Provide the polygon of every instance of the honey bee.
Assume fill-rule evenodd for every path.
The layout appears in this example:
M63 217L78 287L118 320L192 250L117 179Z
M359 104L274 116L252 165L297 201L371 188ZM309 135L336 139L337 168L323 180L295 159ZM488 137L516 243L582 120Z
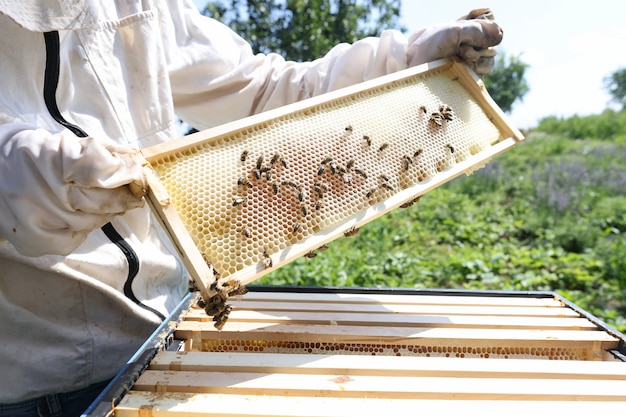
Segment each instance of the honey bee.
M297 233L300 228L300 224L299 222L295 222L294 226L293 227L293 233Z
M324 251L328 249L328 246L325 244L322 245L315 250L321 251Z
M381 183L381 187L382 187L390 191L393 191L393 187L387 183L383 183L382 185Z
M241 154L240 156L240 160L241 162L245 162L249 153L249 151L248 150L244 150Z
M308 209L306 205L307 204L301 204L301 211L303 216L307 216L308 214Z
M321 164L324 165L328 164L329 163L333 160L333 157L327 157L323 160L322 160Z
M209 268L214 270L213 266L207 255L204 253L201 254L204 261Z
M334 163L330 163L329 165L330 169L333 174L337 174L338 170L338 168Z
M421 196L418 196L418 197L403 204L398 207L405 209L410 207L414 204L418 202L420 200Z
M248 290L246 286L245 285L241 285L239 281L237 281L238 286L230 291L229 296L235 296L244 295L248 293Z
M354 159L350 159L347 163L346 166L346 170L349 171L354 165L355 161Z
M418 108L425 114L427 114L427 110L425 106L423 105L422 105Z
M345 127L345 130L347 133L348 134L352 133L353 129L354 128L350 125L349 125Z
M239 205L244 204L247 202L247 198L245 197L235 197L233 200L233 207L235 207Z
M416 158L420 156L423 152L422 148L419 148L413 155L414 158Z
M242 233L244 237L249 238L250 236L250 234L247 228L244 227L242 230Z
M325 189L318 183L314 183L316 184L313 184L313 189L317 194L318 198L320 198L324 197L324 193Z
M252 172L254 176L256 179L260 179L261 177L261 171L258 169L253 169Z
M367 174L362 170L358 168L354 168L354 172L361 176L362 178L367 179Z
M304 194L301 190L297 190L297 196L299 201L302 202L303 202L304 198Z
M293 188L296 190L300 190L301 187L294 182L292 181L282 181L281 184L283 186L288 186Z
M375 187L373 188L371 188L366 194L366 198L368 198L372 197L372 196L377 190L377 188Z
M287 164L285 160L280 154L276 153L277 154L274 154L270 162L271 165L275 165L275 164L280 162L281 165L285 168L287 168Z
M271 258L268 254L267 251L264 251L263 254L263 262L265 269L271 268L273 266L273 262Z
M211 297L208 301L205 306L205 313L210 316L217 316L226 310L227 306L225 303L225 299L219 294L214 295L216 296Z
M318 170L317 173L318 176L324 175L322 174L324 173L326 168L325 165L321 165Z
M442 104L439 108L439 113L441 117L448 121L452 121L452 110L448 105Z
M303 256L310 259L316 257L317 255L314 251L310 251L308 252Z
M328 191L328 187L324 184L320 183L315 183L314 186L315 188L319 188L319 190L323 192L327 192Z
M384 143L379 147L378 151L381 152L388 148L389 144L388 143Z
M359 229L355 227L353 227L344 232L344 236L347 237L352 237L358 235L359 231Z
M321 209L322 203L323 202L320 198L320 200L317 200L314 207L315 210L318 211Z
M383 174L381 174L379 178L385 182L388 182L389 181L389 177L387 175Z
M277 195L279 190L279 185L276 183L272 183L272 189L275 195Z
M256 169L261 170L263 164L264 158L264 157L262 154L257 160L256 165Z
M455 148L450 144L447 144L446 147L451 151L449 152L453 153L455 152Z
M405 153L402 158L402 165L403 171L407 171L409 169L409 165L413 163L412 159L407 155Z
M370 137L368 135L364 135L363 138L368 146L371 146L372 145L372 141Z
M432 113L430 118L429 121L440 127L443 126L442 117L440 113Z
M237 183L239 187L240 186L246 186L249 188L253 188L253 184L245 178L241 177L242 178L239 178Z
M221 331L226 323L229 317L230 311L231 313L232 308L230 305L226 304L223 308L218 314L214 316L213 320L215 323L214 322L214 327L219 331Z

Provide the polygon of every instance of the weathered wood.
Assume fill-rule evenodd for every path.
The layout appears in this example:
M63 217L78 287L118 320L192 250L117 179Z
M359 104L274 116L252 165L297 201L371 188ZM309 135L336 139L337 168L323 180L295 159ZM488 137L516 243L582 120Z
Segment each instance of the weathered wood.
M601 343L605 349L617 347L618 339L602 331L576 330L527 330L493 329L441 328L373 326L350 326L331 323L319 325L286 324L267 322L248 323L244 322L233 322L221 332L216 331L211 323L183 321L179 325L176 332L177 336L184 339L191 337L192 333L199 333L202 338L213 338L261 340L279 340L284 339L298 341L314 340L319 341L398 344L419 341L439 341L442 345L453 344L457 341L472 341L481 346L491 345L513 340L523 346L539 342L555 346L581 346L596 342Z
M325 325L368 326L378 326L383 325L409 327L426 327L431 328L440 327L492 329L529 329L552 330L596 330L596 326L588 320L583 318L557 318L483 315L475 316L459 315L455 316L445 315L391 314L384 314L360 312L298 312L294 311L286 312L277 312L269 311L259 312L247 310L242 311L235 308L230 315L229 327L236 322L258 322L282 324ZM210 321L210 317L202 312L193 314L193 320Z
M605 351L618 348L620 339L585 318L569 315L572 309L550 299L536 299L530 302L511 298L511 308L501 299L492 304L490 297L443 296L440 304L420 303L425 297L416 296L413 305L410 297L373 297L351 294L266 294L252 292L252 300L242 299L225 329L219 332L192 309L177 326L176 337L184 339L195 351L158 353L115 410L116 417L267 416L350 416L413 415L415 410L434 410L438 413L501 417L504 412L543 416L557 413L578 416L602 412L614 412L626 405L626 362L616 361ZM456 314L419 314L403 312L436 307L446 309L457 308ZM541 315L537 310L555 311L557 315ZM266 307L255 311L257 303Z
M513 359L444 358L411 356L329 355L244 353L204 352L171 352L163 351L156 355L149 368L158 371L235 372L262 373L341 375L402 376L429 377L498 378L596 380L626 380L626 362L568 361Z
M453 415L491 417L500 417L504 414L512 413L529 416L565 415L570 416L588 416L600 413L613 414L620 409L619 403L598 401L525 401L503 400L496 401L478 400L432 400L306 397L262 396L222 394L174 393L165 395L157 393L131 391L122 401L115 411L115 417L203 417L218 416L241 417L268 416L293 417L344 417L348 416L369 417L417 415L422 412L435 413L439 415Z

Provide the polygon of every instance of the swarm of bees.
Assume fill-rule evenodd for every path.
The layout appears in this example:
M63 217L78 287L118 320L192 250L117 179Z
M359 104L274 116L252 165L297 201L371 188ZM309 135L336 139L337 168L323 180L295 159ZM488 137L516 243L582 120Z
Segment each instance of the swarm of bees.
M222 330L229 317L232 310L232 306L226 303L229 297L235 296L244 295L248 292L246 286L241 284L239 280L227 277L223 279L220 275L213 267L204 254L202 255L208 267L214 271L214 280L210 285L209 290L215 293L207 300L200 299L197 304L198 307L204 309L206 314L213 317L214 327L218 330ZM192 282L190 286L190 291L198 291L197 286Z

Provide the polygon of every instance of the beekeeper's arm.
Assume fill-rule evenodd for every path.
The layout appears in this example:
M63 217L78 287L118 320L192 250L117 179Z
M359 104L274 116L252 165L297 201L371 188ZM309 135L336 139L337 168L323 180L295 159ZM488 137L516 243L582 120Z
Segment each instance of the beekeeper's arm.
M7 239L24 255L35 256L46 254L67 254L81 244L90 232L106 223L114 216L144 204L140 193L132 193L126 184L136 184L138 189L145 188L145 181L141 163L137 163L130 155L131 150L117 145L101 143L89 137L85 138L78 137L68 130L53 134L45 130L19 123L0 125L0 184L0 240Z
M339 44L321 58L312 62L300 63L286 61L277 54L253 54L249 45L226 26L198 14L190 4L182 13L172 13L176 34L171 37L178 43L171 47L171 82L178 114L186 121L198 129L207 128L390 73L438 59L452 57L468 64L479 74L489 73L494 65L495 46L501 42L503 34L489 9L474 10L459 20L427 27L416 31L407 37L398 31L386 30L378 37L365 38L352 44Z

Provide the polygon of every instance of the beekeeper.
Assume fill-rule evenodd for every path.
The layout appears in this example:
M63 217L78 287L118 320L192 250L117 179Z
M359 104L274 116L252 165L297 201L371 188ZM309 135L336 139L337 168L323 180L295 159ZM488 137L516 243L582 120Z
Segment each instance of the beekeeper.
M476 10L458 21L419 30L407 37L396 31L384 31L379 38L367 38L350 45L341 43L319 60L302 63L290 62L275 54L253 54L249 44L224 25L199 14L192 0L102 0L0 0L0 338L0 416L78 416L181 300L187 290L188 278L180 260L147 206L124 185L131 183L141 186L144 180L141 166L128 156L130 151L176 138L178 117L200 130L439 58L454 57L466 62L479 74L490 72L502 33L488 9Z

